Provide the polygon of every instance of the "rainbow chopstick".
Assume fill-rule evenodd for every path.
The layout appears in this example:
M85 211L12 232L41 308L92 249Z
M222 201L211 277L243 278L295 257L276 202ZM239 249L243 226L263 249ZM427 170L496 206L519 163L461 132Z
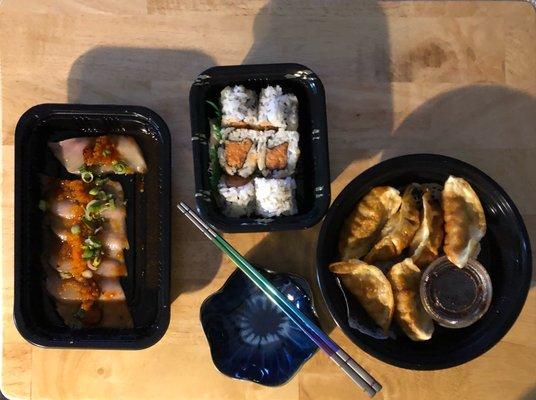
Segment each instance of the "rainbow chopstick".
M381 385L364 369L358 364L312 321L298 309L261 274L239 253L224 239L206 223L202 219L197 213L184 203L180 202L177 207L200 230L241 269L252 282L275 304L324 352L358 385L371 397L381 390Z

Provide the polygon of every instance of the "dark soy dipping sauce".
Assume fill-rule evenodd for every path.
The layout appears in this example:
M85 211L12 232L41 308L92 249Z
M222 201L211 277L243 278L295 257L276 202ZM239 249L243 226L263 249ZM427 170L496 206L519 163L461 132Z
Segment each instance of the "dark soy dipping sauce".
M431 316L442 325L452 327L468 326L480 318L488 308L491 297L491 284L483 267L472 260L465 268L459 268L445 259L434 264L423 278L424 291L423 302Z
M466 314L475 303L481 290L481 287L470 272L456 267L447 267L432 274L430 280L430 292L433 299L433 305L437 306L436 311L440 311L457 314Z

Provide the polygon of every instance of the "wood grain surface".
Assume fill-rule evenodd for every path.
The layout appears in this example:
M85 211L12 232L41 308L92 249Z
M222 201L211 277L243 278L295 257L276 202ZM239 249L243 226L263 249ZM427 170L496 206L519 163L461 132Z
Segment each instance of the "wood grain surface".
M326 87L333 199L351 179L376 162L398 155L419 152L432 152L450 155L474 164L499 182L519 206L535 245L536 229L536 12L530 4L518 2L417 2L252 0L3 0L0 11L2 153L2 247L3 349L2 392L11 399L290 399L351 399L366 398L323 354L316 354L288 384L273 389L227 378L214 369L198 317L200 304L208 295L219 289L234 268L210 243L177 213L172 214L172 316L169 330L159 343L143 351L98 351L41 349L28 344L17 332L12 319L13 291L13 130L21 114L34 104L50 102L135 104L149 106L166 120L172 133L173 175L172 201L193 201L193 178L188 103L188 90L196 74L213 65L270 62L301 62L317 72ZM480 358L456 368L431 372L406 371L377 361L352 344L330 320L315 288L323 328L381 381L384 387L378 399L536 399L536 290L534 286L516 324L501 342ZM317 227L304 231L266 234L226 235L228 240L252 260L270 264L270 268L300 273L314 283L314 251L318 231Z

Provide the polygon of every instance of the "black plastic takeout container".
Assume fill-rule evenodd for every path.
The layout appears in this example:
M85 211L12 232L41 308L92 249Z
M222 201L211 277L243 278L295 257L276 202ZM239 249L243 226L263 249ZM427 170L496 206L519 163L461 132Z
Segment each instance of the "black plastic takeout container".
M169 247L170 229L170 137L166 124L157 114L146 108L134 106L45 104L33 107L20 118L15 132L15 282L14 317L17 328L23 337L35 345L50 347L141 349L156 343L163 335L169 325L170 253ZM149 170L144 175L112 176L122 184L127 204L127 231L130 249L124 252L129 275L121 280L134 323L133 329L115 329L89 328L74 330L65 325L55 310L54 302L44 289L44 271L41 264L42 244L42 214L38 207L40 196L39 173L60 178L73 178L54 157L47 145L47 141L56 141L79 136L96 136L108 134L132 135L141 148Z
M365 171L349 183L334 201L322 225L317 244L317 277L321 293L329 311L335 321L352 342L371 355L385 362L403 368L419 370L431 370L447 368L462 364L479 356L496 344L508 331L516 320L527 297L531 281L532 269L532 259L530 241L522 218L514 203L506 193L494 180L472 165L450 157L433 154L413 154L385 160ZM347 304L351 307L354 320L362 326L370 326L371 320L361 305L350 296L347 302L336 277L327 267L340 259L338 244L341 229L345 221L359 202L373 187L388 185L401 190L411 183L437 183L443 185L449 175L461 177L468 181L479 197L486 215L487 231L481 242L481 250L477 259L486 269L491 279L493 290L490 308L478 321L471 325L460 329L450 329L436 325L431 340L416 343L405 336L394 324L393 330L397 335L383 339L374 337L358 329L349 322Z
M190 109L195 179L195 192L197 208L207 222L220 230L227 232L246 232L288 230L306 228L318 223L327 211L330 200L330 180L325 97L324 88L318 76L308 68L299 64L264 64L214 67L202 72L197 78L190 89ZM258 92L268 85L280 85L284 92L293 92L298 98L300 146L301 153L294 176L297 184L296 196L298 212L296 215L267 218L252 217L236 218L227 217L219 210L211 192L209 177L209 143L210 133L209 120L213 115L213 110L206 102L211 101L219 105L220 92L225 87L241 84Z

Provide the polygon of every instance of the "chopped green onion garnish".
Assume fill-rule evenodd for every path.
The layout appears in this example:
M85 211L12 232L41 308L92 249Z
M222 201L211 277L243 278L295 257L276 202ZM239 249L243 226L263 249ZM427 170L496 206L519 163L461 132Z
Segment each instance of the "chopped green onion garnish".
M88 171L83 171L85 172L81 172L81 178L85 183L89 183L93 181L93 175L92 173Z
M89 183L93 181L93 173L88 169L86 165L84 165L78 169L81 175L81 179L86 183Z
M103 156L109 156L111 153L112 152L108 149L106 149L102 152Z
M95 252L89 249L85 249L82 255L82 258L85 259L89 259L93 258Z
M88 220L84 215L82 218L82 223L83 221L84 225L90 229L94 229L93 228L91 224L91 220Z
M79 320L83 318L84 318L86 311L84 309L80 308L73 316L74 318Z
M102 246L100 242L91 236L88 236L84 242L85 243L91 248L89 249L97 249L102 247L100 246Z
M72 278L72 274L68 273L70 272L59 271L60 277L63 279L68 279Z
M113 208L111 209L115 208L115 201L112 197L107 204L108 204L109 208Z
M85 214L84 216L86 220L92 220L95 214L99 212L100 203L99 200L92 200L86 205Z
M118 174L125 174L127 171L127 165L122 161L117 161L113 163L112 162L114 172L115 172Z
M79 234L81 230L79 225L73 225L71 228L71 233L74 234Z
M44 212L45 211L47 210L48 206L47 202L44 200L40 200L38 206L40 210Z
M100 200L105 201L108 199L108 195L103 191L99 191L97 194L97 198Z
M99 189L97 187L93 187L95 188L92 188L89 192L90 195L94 196L98 194L99 193Z
M108 182L108 178L98 178L96 179L95 180L95 185L98 186L102 186Z
M98 267L100 265L101 261L101 256L100 254L96 256L95 256L92 261L93 262L91 262L94 267Z

